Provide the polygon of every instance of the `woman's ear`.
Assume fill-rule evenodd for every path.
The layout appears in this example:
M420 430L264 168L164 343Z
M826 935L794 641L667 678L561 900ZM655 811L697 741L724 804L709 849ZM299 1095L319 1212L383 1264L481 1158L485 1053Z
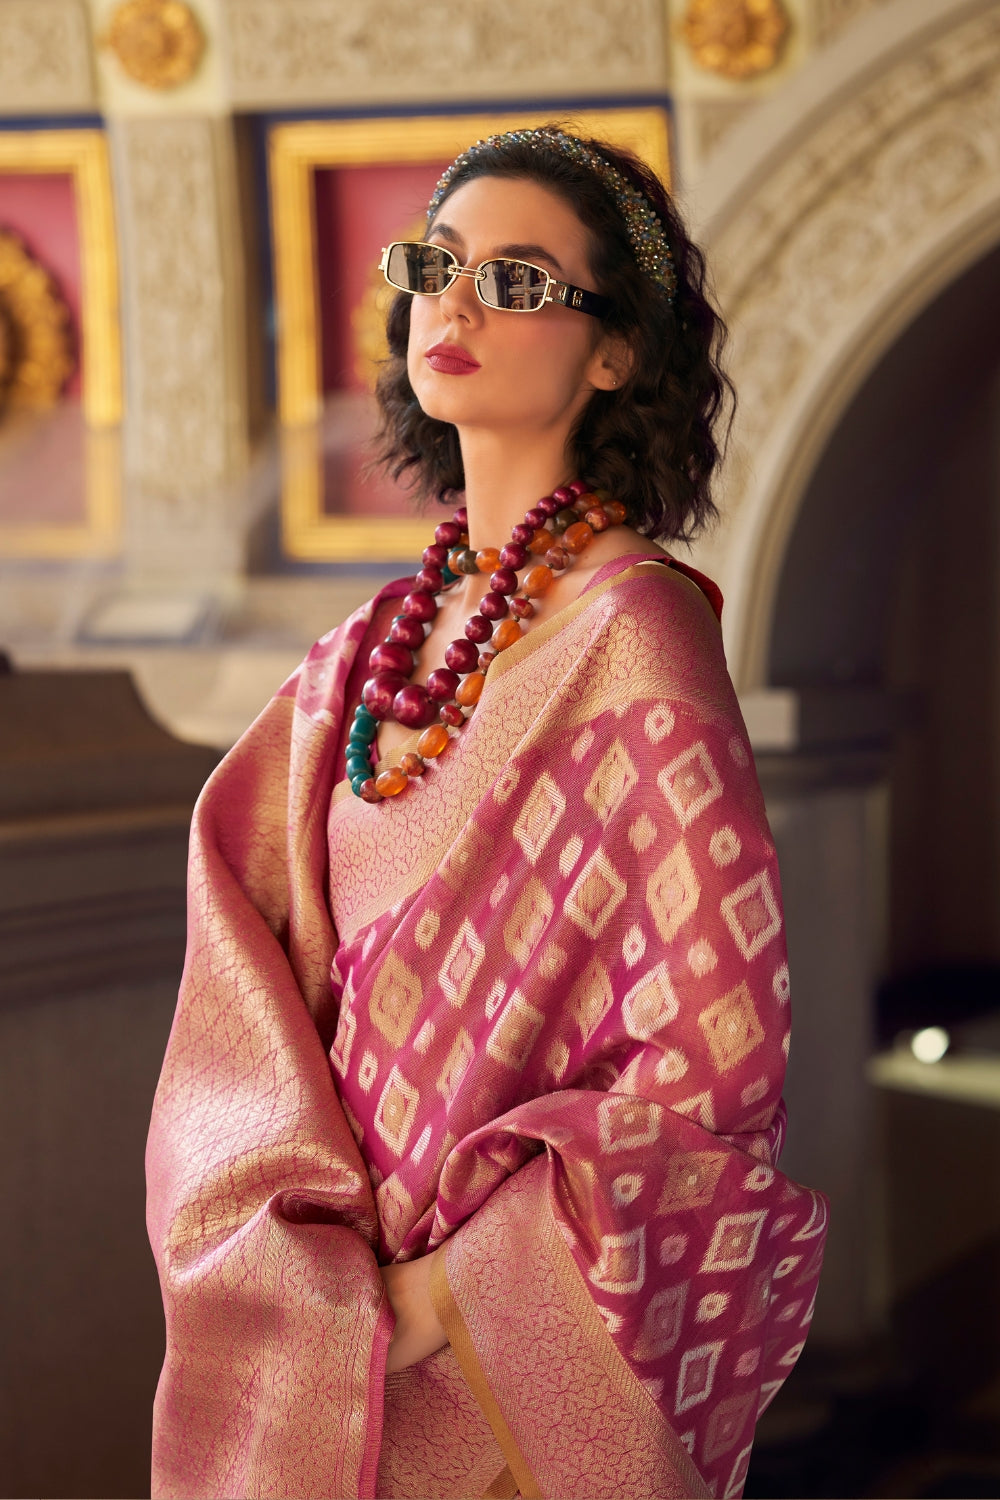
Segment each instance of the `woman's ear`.
M595 389L609 391L622 386L632 371L635 359L634 351L625 336L618 334L604 336L595 348L590 367L590 380Z

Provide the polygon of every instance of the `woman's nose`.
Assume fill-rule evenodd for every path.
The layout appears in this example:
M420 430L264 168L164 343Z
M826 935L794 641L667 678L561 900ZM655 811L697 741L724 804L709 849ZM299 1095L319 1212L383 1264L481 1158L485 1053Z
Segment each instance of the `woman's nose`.
M461 318L467 321L481 317L483 309L476 292L476 280L473 276L457 275L439 299L446 318Z

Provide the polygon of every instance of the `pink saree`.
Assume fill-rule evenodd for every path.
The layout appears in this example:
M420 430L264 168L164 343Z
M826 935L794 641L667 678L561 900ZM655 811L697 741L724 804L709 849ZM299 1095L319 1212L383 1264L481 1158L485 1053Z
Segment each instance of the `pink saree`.
M343 745L368 658L406 584L395 583L318 644L209 781L196 812L192 841L189 958L154 1109L148 1153L149 1224L166 1306L168 1348L155 1406L153 1496L650 1497L741 1495L756 1419L794 1365L808 1328L822 1252L826 1205L775 1169L784 1121L780 1093L788 1041L788 983L775 855L712 608L699 588L659 561L610 564L579 599L496 659L477 713L447 754L400 797L371 807L343 782ZM384 1378L392 1318L376 1267L446 1244L431 1291L450 1344L418 1365Z

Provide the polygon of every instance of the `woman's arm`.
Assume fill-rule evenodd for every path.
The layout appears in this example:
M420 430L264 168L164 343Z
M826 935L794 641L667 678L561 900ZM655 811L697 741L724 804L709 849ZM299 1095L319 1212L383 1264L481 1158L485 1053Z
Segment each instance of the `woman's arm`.
M429 1286L434 1263L443 1252L443 1246L435 1251L416 1260L381 1267L380 1272L396 1321L387 1356L386 1373L391 1374L408 1367L436 1352L449 1341L431 1300Z

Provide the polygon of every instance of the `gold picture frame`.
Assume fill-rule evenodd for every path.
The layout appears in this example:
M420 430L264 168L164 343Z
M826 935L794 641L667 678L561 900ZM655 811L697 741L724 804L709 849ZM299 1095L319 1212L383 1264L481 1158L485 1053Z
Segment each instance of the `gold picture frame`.
M85 507L80 523L0 523L0 556L44 558L110 556L118 550L121 530L120 426L123 408L118 266L110 161L104 131L94 128L69 129L0 131L0 172L32 174L55 173L70 175L73 184L81 257L81 327L84 355L81 402L84 430L83 480Z
M546 123L559 111L548 110L280 123L270 129L268 144L277 343L277 387L282 456L281 527L283 549L290 558L307 561L408 561L418 557L426 541L428 520L379 517L335 517L324 514L320 421L324 404L320 368L320 328L313 173L319 168L447 162L472 142L498 130L522 129ZM572 125L585 135L603 138L636 152L669 184L670 178L670 141L667 109L658 106L582 109L571 112Z

